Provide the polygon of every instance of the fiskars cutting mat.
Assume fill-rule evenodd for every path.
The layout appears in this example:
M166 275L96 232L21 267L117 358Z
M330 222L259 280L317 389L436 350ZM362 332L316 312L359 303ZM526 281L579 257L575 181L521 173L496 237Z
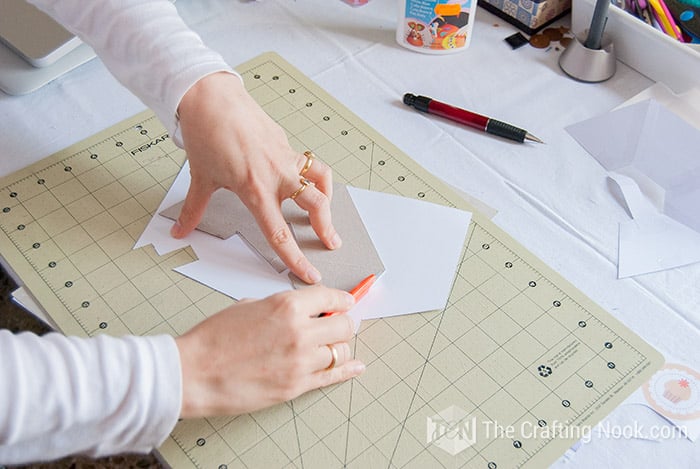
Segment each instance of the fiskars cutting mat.
M291 467L322 468L473 467L477 468L538 467L551 463L651 375L663 362L662 356L488 220L475 212L448 304L444 310L364 322L351 347L368 366L364 375L350 382L311 392L293 401L248 415L181 421L159 451L167 462L177 468ZM170 269L195 259L190 248L159 257L151 247L131 250L134 243L159 204L185 159L152 114L146 111L0 181L0 247L6 261L63 332L76 335L180 333L234 301ZM299 151L310 149L334 168L335 181L467 209L463 200L279 56L267 53L238 67L251 94L287 132L292 145Z

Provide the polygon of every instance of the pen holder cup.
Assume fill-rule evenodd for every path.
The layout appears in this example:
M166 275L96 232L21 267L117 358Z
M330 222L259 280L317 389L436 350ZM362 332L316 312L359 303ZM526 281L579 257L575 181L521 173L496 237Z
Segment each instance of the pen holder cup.
M561 55L559 61L560 68L568 75L573 78L585 82L602 82L612 77L616 70L616 58L613 43L611 39L607 34L603 34L600 49L591 49L586 47L584 43L589 32L585 30L583 34L577 35Z

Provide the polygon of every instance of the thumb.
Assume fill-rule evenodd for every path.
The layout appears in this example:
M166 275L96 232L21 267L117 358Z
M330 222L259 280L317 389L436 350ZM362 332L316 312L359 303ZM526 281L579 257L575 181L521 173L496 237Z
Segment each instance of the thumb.
M201 220L204 214L207 205L213 192L202 189L198 184L191 183L178 219L172 227L170 233L174 238L179 239L184 237L194 230Z

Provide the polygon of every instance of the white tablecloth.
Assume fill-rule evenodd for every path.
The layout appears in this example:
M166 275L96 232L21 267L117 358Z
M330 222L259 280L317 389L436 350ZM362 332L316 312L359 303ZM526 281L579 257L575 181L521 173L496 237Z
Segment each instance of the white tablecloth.
M339 0L194 1L178 0L177 7L189 25L234 66L267 50L275 50L434 174L499 210L494 222L671 359L700 369L700 264L623 280L616 279L618 222L629 219L625 209L612 197L604 169L565 132L565 126L609 111L652 84L650 80L621 63L612 79L600 84L586 84L570 79L557 67L561 46L543 50L527 46L514 51L502 40L517 29L479 8L470 48L458 54L434 57L406 50L395 43L396 0L372 0L365 7L351 8ZM31 94L17 98L0 94L0 176L10 173L141 111L145 107L111 77L99 60L92 61ZM686 440L655 442L638 439L596 438L556 464L577 467L687 467L700 465L700 447ZM545 141L546 145L513 143L416 112L400 103L405 91L425 95L519 125Z

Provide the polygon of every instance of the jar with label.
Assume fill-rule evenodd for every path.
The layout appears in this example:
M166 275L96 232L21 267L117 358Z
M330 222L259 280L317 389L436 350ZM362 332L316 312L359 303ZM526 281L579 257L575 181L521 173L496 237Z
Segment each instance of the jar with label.
M477 0L398 0L399 6L399 22L397 26L396 37L399 44L412 50L432 54L448 54L458 52L467 48L470 42L475 18Z

